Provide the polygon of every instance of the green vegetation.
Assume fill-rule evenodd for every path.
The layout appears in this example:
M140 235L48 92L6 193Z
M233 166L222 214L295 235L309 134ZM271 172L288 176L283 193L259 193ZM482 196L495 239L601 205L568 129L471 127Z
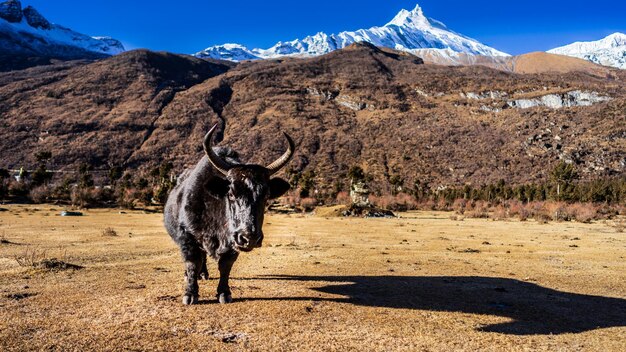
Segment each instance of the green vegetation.
M418 180L409 185L401 174L389 175L388 183L372 190L370 201L380 207L392 210L405 210L423 208L456 210L471 209L478 214L487 214L486 208L493 209L498 206L507 207L511 203L532 204L538 202L555 202L567 204L582 203L603 204L618 209L623 209L626 202L626 176L606 177L593 180L580 180L575 165L560 162L550 171L548 179L541 183L509 184L503 179L493 184L442 187ZM124 170L122 166L115 165L103 170L96 170L87 163L80 164L75 171L52 174L46 166L52 156L50 152L41 152L36 155L38 167L30 176L25 169L19 182L12 178L8 170L0 169L0 199L9 199L13 201L52 202L69 203L80 207L103 206L119 206L129 208L148 205L162 205L166 202L168 194L175 185L177 171L171 162L166 162L146 171ZM302 171L287 170L287 177L293 189L288 195L287 203L302 206L305 201L311 209L314 205L334 204L345 204L349 202L348 185L357 182L371 183L373 179L361 166L354 165L330 184L322 184L314 169ZM489 204L483 209L476 210L475 204Z
M451 204L456 199L491 201L517 200L525 203L536 201L546 201L587 202L617 204L626 202L626 176L617 178L606 178L575 183L571 182L550 182L537 184L507 185L503 180L495 184L477 186L466 185L459 188L448 188L434 192L425 192L421 190L415 190L414 194L417 200L424 200L428 199L437 200L442 199Z
M39 186L48 183L52 179L53 175L51 172L47 170L47 165L48 161L52 158L52 153L49 151L41 151L34 154L37 161L38 165L35 171L33 172L31 181L33 186Z

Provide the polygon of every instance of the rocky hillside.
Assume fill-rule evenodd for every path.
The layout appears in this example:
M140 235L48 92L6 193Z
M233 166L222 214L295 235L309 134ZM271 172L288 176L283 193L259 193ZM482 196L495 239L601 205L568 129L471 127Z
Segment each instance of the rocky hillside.
M205 61L193 57L143 51L128 52L94 63L67 63L0 74L0 156L0 167L34 166L36 151L52 150L54 169L72 169L83 160L100 169L122 164L128 169L146 169L165 161L172 161L178 171L193 164L202 155L201 138L211 125L219 121L225 128L223 143L235 147L246 161L264 163L274 159L285 149L280 130L291 133L299 147L291 166L295 171L314 170L320 189L333 187L336 180L344 180L349 167L360 164L376 181L375 188L388 191L390 178L401 178L409 188L416 179L436 187L469 183L477 185L502 179L515 184L546 179L550 168L560 160L575 163L583 179L626 173L626 72L614 69L609 77L582 72L532 74L516 74L480 66L452 67L425 64L417 56L364 44L357 44L315 58L254 61L235 65L222 61Z
M0 75L0 99L1 129L0 146L3 167L16 167L22 165L32 165L34 151L46 149L55 155L55 168L63 169L80 160L101 168L111 163L125 164L135 151L142 149L142 145L152 134L155 122L161 115L162 111L173 99L177 92L183 91L209 78L224 73L230 67L226 64L171 54L142 51L132 51L94 63L75 61L11 72ZM155 156L154 163L161 157Z

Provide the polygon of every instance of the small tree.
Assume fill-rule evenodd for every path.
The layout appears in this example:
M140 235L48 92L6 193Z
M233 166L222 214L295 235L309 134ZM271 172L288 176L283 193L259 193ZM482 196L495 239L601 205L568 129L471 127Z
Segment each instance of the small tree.
M300 192L300 197L304 198L309 197L310 197L311 193L311 190L314 189L315 185L315 172L311 170L306 170L308 171L303 172L299 180Z
M115 165L110 167L108 174L109 182L111 185L115 185L120 178L122 177L123 173L123 169L120 165Z
M166 162L161 164L158 170L159 183L157 189L154 194L153 200L158 203L165 203L168 195L171 190L175 185L175 180L171 176L171 172L173 169L173 164L170 162Z
M9 170L2 168L0 168L0 181L2 181L6 179L10 178L10 174Z
M551 180L556 183L557 200L561 200L561 186L568 186L577 176L575 169L573 164L569 164L563 161L559 162L551 172L550 175Z
M94 183L92 176L90 173L91 169L92 169L90 164L85 163L83 163L79 165L78 172L78 185L80 188L84 188L93 187Z
M399 175L396 174L389 177L389 182L391 187L391 191L392 195L396 195L401 191L402 191L404 183L404 179Z
M37 159L38 165L32 176L32 185L37 186L42 185L48 182L52 179L52 173L47 170L47 164L48 160L52 158L52 153L49 151L40 151L34 154L36 159Z
M363 170L360 166L355 165L350 168L347 175L351 182L354 183L356 182L365 181L366 177L366 176Z
M3 200L6 195L7 195L8 191L8 179L9 181L11 175L10 174L9 170L2 168L0 168L0 200Z

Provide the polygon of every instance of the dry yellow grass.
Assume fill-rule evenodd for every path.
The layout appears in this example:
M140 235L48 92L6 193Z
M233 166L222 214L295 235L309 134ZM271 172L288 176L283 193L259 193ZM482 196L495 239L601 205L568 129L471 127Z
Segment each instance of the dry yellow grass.
M0 283L0 350L261 350L407 350L452 351L499 350L510 351L551 350L625 351L626 347L626 235L607 223L580 224L576 223L497 222L481 219L450 220L450 213L419 212L405 213L401 219L350 219L295 215L271 215L266 218L264 248L242 255L234 267L232 283L235 302L230 305L218 305L214 297L217 283L215 265L209 268L212 280L200 282L201 305L186 307L180 304L183 270L177 249L161 226L161 215L134 211L88 210L83 217L59 217L60 208L49 206L3 206L9 210L0 213ZM78 270L51 270L18 265L15 258L35 249L35 258L55 258L85 267ZM112 228L118 236L103 236L105 228Z

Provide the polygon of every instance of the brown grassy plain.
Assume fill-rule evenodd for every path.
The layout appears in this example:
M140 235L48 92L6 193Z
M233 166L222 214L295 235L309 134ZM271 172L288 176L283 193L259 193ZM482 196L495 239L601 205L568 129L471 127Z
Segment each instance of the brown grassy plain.
M214 297L217 283L215 266L208 267L213 279L200 282L201 304L188 307L180 305L183 270L177 249L163 229L160 214L112 210L87 210L84 217L61 217L58 206L9 206L0 215L0 350L319 350L382 350L438 351L474 350L626 351L626 235L610 221L589 224L500 221L477 219L452 220L447 212L409 212L396 219L351 219L303 215L271 215L266 218L264 247L241 256L234 268L232 283L235 302L230 305L218 305ZM77 270L50 270L19 265L15 258L38 260L54 257L85 268Z

